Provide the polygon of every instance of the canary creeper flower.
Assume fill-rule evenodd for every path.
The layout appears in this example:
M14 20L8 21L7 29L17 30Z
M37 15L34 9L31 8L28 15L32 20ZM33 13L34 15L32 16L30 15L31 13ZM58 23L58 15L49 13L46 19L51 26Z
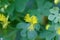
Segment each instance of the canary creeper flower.
M46 26L46 30L48 30L50 26L50 24L47 24Z
M25 21L30 23L31 25L27 28L31 31L34 30L34 26L37 22L37 17L35 16L31 16L31 18L29 14L27 14L24 19Z
M6 28L9 23L8 18L10 17L8 16L6 17L2 14L0 14L0 21L4 29L5 28Z
M60 36L60 28L57 28L56 32L57 30L57 34L59 34Z

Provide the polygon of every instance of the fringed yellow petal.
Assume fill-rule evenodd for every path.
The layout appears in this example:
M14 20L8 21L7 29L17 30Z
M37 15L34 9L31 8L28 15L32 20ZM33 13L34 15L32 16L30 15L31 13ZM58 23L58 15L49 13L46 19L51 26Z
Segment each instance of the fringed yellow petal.
M24 19L26 22L30 22L31 20L31 19L29 14L27 14Z
M32 24L36 24L37 23L37 19L36 16L32 16L31 21Z

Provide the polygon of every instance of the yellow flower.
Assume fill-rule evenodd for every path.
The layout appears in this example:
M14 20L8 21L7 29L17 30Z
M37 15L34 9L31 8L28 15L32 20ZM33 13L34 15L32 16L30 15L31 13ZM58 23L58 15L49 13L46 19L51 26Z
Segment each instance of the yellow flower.
M54 3L57 4L60 2L60 0L54 0Z
M59 34L60 36L60 28L57 28L57 34Z
M46 26L46 30L48 30L50 26L50 24L47 24Z
M27 14L24 19L25 21L30 23L31 25L27 28L31 31L32 30L34 30L34 26L37 22L37 17L35 16L31 16L31 18L29 14Z
M0 21L3 26L3 28L6 28L9 23L8 18L10 17L8 16L6 17L2 14L0 14Z
M29 17L31 16L28 14L27 14L24 19L25 21L31 23L32 24L36 24L37 23L37 19L36 16Z

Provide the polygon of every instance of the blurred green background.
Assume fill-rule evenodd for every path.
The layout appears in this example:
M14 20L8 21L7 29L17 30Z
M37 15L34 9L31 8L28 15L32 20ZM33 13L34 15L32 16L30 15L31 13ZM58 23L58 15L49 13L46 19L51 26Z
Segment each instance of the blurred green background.
M0 40L60 40L60 0L0 0ZM31 22L26 22L26 20L24 20L24 19L27 14L30 14L25 18L28 18L29 19L30 17L32 22L38 21L37 22L35 25L34 23L32 27L29 26L31 26L32 23ZM34 17L32 18L32 16L34 16L37 18L35 20ZM3 29L3 26L5 24L7 25L5 25ZM28 29L29 27L30 27L30 29ZM7 18L7 22L6 20ZM3 17L4 16L6 17Z

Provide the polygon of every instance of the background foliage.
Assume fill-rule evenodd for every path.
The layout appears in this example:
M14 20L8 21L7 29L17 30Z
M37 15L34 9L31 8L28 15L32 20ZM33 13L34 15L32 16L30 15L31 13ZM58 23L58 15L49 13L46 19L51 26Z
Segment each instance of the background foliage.
M0 22L0 40L2 38L4 40L60 40L60 29L57 28L60 28L60 2L59 4L60 0L0 0L0 14L2 14L6 16L6 17L9 16L8 21L11 22L7 25L7 29L6 26L4 29L3 26ZM35 16L36 16L38 21L37 24L34 25L34 30L29 31L28 28L31 24L25 21L24 18L26 15L27 14L31 15L30 16L30 17L34 15Z

